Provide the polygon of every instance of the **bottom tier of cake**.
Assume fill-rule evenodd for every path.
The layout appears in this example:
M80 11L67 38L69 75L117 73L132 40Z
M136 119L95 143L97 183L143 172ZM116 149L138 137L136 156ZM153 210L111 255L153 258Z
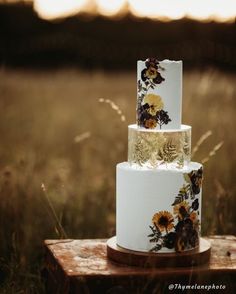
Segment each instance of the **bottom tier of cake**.
M157 169L149 169L131 165L127 162L117 164L117 175L116 208L117 244L124 248L137 251L162 253L171 252L179 252L193 249L198 246L200 234L201 206L202 165L198 163L192 162L186 167L179 169L168 169L163 166Z

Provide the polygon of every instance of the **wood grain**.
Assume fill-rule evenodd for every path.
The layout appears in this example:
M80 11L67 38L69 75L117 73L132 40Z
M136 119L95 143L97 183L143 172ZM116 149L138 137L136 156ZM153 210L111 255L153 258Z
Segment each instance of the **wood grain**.
M164 268L158 267L148 267L150 268L123 265L107 259L107 239L83 240L47 240L44 242L45 250L45 273L46 288L48 293L117 293L163 293L158 290L167 289L170 283L188 283L186 284L200 283L204 284L208 283L218 283L225 284L227 288L227 292L220 293L234 293L236 286L236 236L212 236L204 239L211 243L211 254L209 263L197 266L181 267L173 267L169 266Z
M210 261L210 256L211 246L210 242L202 238L200 239L200 243L198 248L180 253L146 253L129 250L125 249L121 247L116 244L116 237L111 237L107 242L107 254L108 258L119 263L136 266L145 267L185 267L205 264Z

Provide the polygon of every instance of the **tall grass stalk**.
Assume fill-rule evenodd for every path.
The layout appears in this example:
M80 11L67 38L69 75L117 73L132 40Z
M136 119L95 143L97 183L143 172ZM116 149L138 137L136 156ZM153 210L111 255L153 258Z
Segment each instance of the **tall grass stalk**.
M76 143L80 143L85 140L91 137L91 133L89 132L85 132L80 134L76 136L75 135L74 142Z
M114 111L116 111L116 113L120 116L120 120L123 122L127 121L126 120L126 117L125 116L117 104L113 103L115 102L109 99L100 98L99 101L101 103L105 103L109 104Z
M222 140L221 142L214 146L214 148L209 152L208 156L207 156L203 159L201 161L202 164L204 164L209 161L211 157L213 157L216 153L222 146L224 143Z
M55 228L57 233L58 231L60 238L68 238L66 233L60 221L58 216L57 215L55 210L49 197L45 186L43 182L41 185L42 190L46 200L52 216L56 224L56 226Z
M192 156L193 158L195 154L196 154L200 147L208 137L212 135L212 131L208 130L210 131L208 131L201 136L200 138L197 142L192 151Z

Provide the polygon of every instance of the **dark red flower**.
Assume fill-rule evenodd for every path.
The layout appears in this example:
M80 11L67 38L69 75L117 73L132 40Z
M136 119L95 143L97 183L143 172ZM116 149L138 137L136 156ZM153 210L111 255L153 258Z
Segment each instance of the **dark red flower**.
M191 207L192 207L193 210L198 210L199 206L199 202L198 199L195 199L192 203Z
M190 173L189 174L189 178L190 176L192 190L195 195L200 193L200 189L202 185L203 171L202 166L201 168L196 171L197 170L195 170Z
M154 58L148 58L145 63L146 68L143 69L141 73L141 79L145 82L149 80L155 84L159 84L163 82L165 79L163 78L158 70L159 70L159 66L158 68L159 62ZM148 85L147 83L146 85Z
M199 236L197 231L196 230L192 230L192 231L189 237L189 242L190 246L194 248L195 247L198 245L199 241Z
M177 234L175 232L172 232L168 233L166 236L165 234L164 241L164 246L168 248L169 249L170 249L174 248L176 241Z
M142 70L141 74L141 78L144 82L148 80L150 80L155 84L159 84L163 82L165 80L161 75L156 68L152 67L148 67L150 68L146 68Z
M149 67L153 67L158 68L159 62L156 58L150 58L146 59L146 60L145 64L147 68Z

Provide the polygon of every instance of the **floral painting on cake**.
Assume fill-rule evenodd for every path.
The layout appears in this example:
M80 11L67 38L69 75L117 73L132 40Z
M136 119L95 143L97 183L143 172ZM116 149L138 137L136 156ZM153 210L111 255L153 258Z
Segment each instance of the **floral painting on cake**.
M175 249L176 252L180 252L197 247L199 240L199 229L200 225L199 214L199 200L197 195L199 194L202 186L203 171L201 166L200 169L191 171L190 173L185 173L184 176L185 184L180 189L172 204L173 208L173 212L165 211L160 211L154 214L152 218L152 226L150 226L152 233L148 235L150 242L155 243L151 250L153 252L157 252L164 247L170 249Z
M167 111L164 110L164 104L162 98L158 95L149 92L149 90L154 89L160 84L165 81L160 72L165 70L160 65L157 59L153 58L148 58L145 63L145 67L141 73L141 78L138 82L138 96L137 117L137 121L138 125L144 127L148 129L153 129L159 126L160 130L164 124L168 124L171 120L169 116Z

